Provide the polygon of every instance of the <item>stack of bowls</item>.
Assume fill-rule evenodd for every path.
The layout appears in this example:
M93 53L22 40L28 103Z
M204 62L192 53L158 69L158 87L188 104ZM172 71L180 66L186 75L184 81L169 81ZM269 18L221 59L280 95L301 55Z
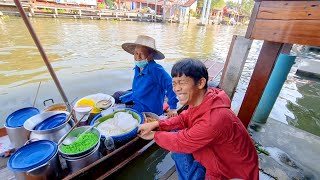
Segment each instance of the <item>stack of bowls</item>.
M97 141L97 142L87 149L84 150L80 152L70 153L63 152L63 144L59 145L58 150L63 159L65 159L68 167L71 173L73 173L79 170L100 159L100 151L99 153L100 140L101 136L99 131L95 128L92 128L89 132L93 133L98 136ZM71 131L67 137L77 137L82 133L89 128L91 127L89 126L81 126Z

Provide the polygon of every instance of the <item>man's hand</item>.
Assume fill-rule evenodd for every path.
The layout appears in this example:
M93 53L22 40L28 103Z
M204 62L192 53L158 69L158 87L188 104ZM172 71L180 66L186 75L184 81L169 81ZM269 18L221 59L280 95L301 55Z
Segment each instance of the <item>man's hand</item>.
M172 110L169 110L167 113L167 115L169 118L177 116L178 114L176 109Z
M140 125L138 128L138 132L140 137L142 137L158 127L159 127L159 123L158 121L154 121L152 122Z
M152 131L143 135L139 135L139 137L146 140L150 140L154 139L155 133L155 131Z

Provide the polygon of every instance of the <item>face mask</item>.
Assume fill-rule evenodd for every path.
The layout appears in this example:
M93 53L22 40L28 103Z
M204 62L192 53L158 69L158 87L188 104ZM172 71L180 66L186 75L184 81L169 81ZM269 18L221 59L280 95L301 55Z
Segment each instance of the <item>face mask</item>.
M135 65L139 67L140 68L144 68L148 63L147 59L139 61L135 61Z

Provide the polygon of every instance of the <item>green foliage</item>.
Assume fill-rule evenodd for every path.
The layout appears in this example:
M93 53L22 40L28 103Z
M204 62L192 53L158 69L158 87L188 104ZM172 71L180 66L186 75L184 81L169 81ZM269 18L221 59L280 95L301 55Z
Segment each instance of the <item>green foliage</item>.
M47 13L53 13L53 9L44 8L43 10L42 8L42 12Z
M99 9L105 9L106 8L106 4L102 3L100 4L98 4L97 7Z
M192 17L198 17L196 18L200 17L200 13L199 15L195 10L194 12L191 8L190 13Z
M114 1L112 0L106 0L106 2L107 6L112 7L114 5Z
M226 4L228 7L236 10L241 14L245 15L250 16L252 8L253 8L254 4L254 0L242 0L240 4L236 2L231 1L227 1Z
M66 13L66 10L64 9L59 9L57 10L58 14L62 14Z
M249 16L250 15L254 5L254 0L242 0L241 5L241 13L242 13Z
M211 8L222 8L226 5L225 4L224 0L212 0Z
M226 5L225 4L224 0L211 0L211 8L222 8ZM197 8L202 8L203 6L204 0L198 0L197 3Z

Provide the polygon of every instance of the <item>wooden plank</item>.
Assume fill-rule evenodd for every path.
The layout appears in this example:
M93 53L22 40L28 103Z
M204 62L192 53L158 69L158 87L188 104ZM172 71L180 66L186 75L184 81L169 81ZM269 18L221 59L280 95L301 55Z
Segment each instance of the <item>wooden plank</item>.
M211 60L207 60L205 61L204 62L205 66L206 66L208 73L208 81L214 80L220 73L222 70L224 66L224 63L219 62Z
M267 1L263 1L265 2L261 2L261 3L257 17L257 19L270 19L295 20L307 20L305 19L312 20L320 20L320 2L318 1Z
M299 44L315 46L320 46L320 20L263 20L257 19L256 21L250 38L252 39L265 40L275 42L285 43L292 44Z
M246 60L250 49L251 48L252 40L247 39L241 36L234 35L229 50L220 82L220 88L224 90L230 98L232 100L235 91L240 78Z
M281 51L282 54L290 54L293 44L284 44Z
M282 48L283 44L274 42L265 41L260 52L257 62L255 67L247 90L239 112L238 116L244 125L246 127L247 127L259 102L271 74L275 63L278 56Z
M260 7L260 2L256 2L254 5L251 16L248 26L245 37L249 39L250 37L251 39L251 36L253 29L255 25L256 18Z

